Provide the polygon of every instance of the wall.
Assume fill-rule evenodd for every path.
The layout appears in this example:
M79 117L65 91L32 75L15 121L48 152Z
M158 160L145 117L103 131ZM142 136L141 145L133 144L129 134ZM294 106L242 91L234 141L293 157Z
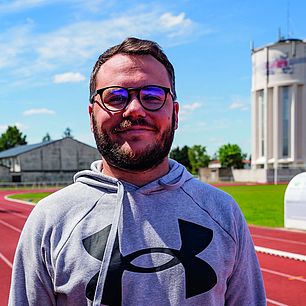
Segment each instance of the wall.
M36 183L34 184L40 183L55 182L59 184L69 184L73 182L73 178L74 174L78 171L73 171L59 172L61 171L51 172L46 171L42 172L38 171L35 171L31 172L22 172L20 181L23 182L27 182Z
M264 169L234 169L233 172L234 181L237 182L251 182L266 183L267 181L267 177L266 170Z
M232 172L232 169L226 168L218 168L214 169L208 168L200 168L199 171L199 178L201 181L208 182L228 181L233 181L234 179Z
M237 182L246 182L269 183L273 183L275 179L274 174L274 169L241 169L243 170L234 169L233 171L234 181ZM305 171L304 167L299 169L278 169L277 174L277 182L288 182L296 175Z
M45 171L55 172L64 171L78 171L82 169L88 169L92 161L96 160L100 158L98 151L94 148L70 138L64 138L64 139L57 141L51 143L38 149L25 153L20 156L20 163L22 172Z
M5 182L10 180L10 175L9 168L5 166L0 165L0 182Z

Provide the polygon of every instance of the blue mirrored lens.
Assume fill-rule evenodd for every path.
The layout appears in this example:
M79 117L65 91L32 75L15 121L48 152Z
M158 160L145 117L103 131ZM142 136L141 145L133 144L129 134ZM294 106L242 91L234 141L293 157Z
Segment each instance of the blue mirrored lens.
M103 93L102 100L106 107L112 109L112 108L117 109L124 107L128 99L128 93L126 89L122 88L118 88L114 87L115 88L110 88L106 89Z
M146 87L140 90L140 96L141 102L146 106L144 107L155 109L153 108L158 108L160 105L164 103L165 97L165 93L163 89L158 87L150 86L152 87Z

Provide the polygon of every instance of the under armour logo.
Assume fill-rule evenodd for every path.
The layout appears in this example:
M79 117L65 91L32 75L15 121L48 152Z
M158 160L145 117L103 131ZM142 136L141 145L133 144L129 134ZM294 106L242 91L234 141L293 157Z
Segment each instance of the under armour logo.
M214 234L211 229L186 221L179 219L178 221L182 244L180 250L169 248L149 248L139 250L124 256L120 253L118 235L115 240L104 286L103 294L101 303L109 305L121 305L122 296L121 295L121 285L123 272L126 271L142 273L154 273L166 270L178 264L182 264L185 270L185 276L186 288L185 297L189 298L208 291L216 285L217 281L216 273L210 265L196 256L206 248L210 243ZM110 225L100 231L83 240L83 244L87 252L98 260L102 261L108 236L112 225ZM130 263L136 258L148 253L165 253L174 257L166 263L156 267L140 267ZM99 273L99 270L92 278L87 285L86 290L86 297L93 301Z

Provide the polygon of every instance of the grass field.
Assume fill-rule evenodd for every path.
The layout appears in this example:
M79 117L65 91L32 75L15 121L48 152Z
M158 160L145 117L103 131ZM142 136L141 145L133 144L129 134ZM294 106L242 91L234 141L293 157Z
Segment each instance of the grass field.
M254 186L230 186L218 187L227 192L233 196L240 207L246 219L248 224L259 225L263 226L276 227L284 227L284 195L287 185L258 185Z
M224 186L219 188L225 191L233 196L240 207L246 219L248 224L272 227L284 227L284 195L287 185L255 185L253 186ZM10 197L36 203L41 199L50 194L50 192L44 192L42 193L31 193L14 195Z
M34 203L36 203L43 198L52 193L50 192L44 192L40 193L32 193L18 194L9 196L9 198L16 199L18 199Z

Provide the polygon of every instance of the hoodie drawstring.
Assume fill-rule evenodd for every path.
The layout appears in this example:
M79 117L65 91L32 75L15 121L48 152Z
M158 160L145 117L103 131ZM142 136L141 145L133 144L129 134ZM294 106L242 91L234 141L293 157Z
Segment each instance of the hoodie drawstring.
M113 248L119 225L120 218L123 202L124 192L124 188L121 182L119 181L117 182L118 186L117 201L116 205L113 219L108 239L106 245L104 255L102 260L96 287L95 294L93 302L93 306L100 306L101 304L104 286L110 261Z

